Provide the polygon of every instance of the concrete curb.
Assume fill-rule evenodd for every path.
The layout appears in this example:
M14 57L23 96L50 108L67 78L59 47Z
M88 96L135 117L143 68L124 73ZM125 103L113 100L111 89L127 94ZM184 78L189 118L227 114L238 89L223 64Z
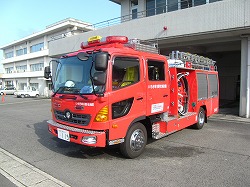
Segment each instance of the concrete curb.
M0 173L13 183L18 187L28 187L26 186L33 187L70 187L70 186L58 180L52 176L46 173L26 162L8 152L1 148L0 149Z

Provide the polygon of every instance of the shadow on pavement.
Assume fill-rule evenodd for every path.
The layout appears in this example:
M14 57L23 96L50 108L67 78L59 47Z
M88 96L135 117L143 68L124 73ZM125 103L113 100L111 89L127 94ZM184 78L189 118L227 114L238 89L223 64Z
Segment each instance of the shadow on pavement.
M55 137L49 133L48 128L47 122L45 119L43 122L34 124L35 132L39 138L38 141L45 147L53 151L70 157L87 159L96 158L94 159L99 158L112 159L112 157L114 157L123 159L125 158L121 155L119 150L117 146L113 146L104 148L93 148L81 145L76 144L74 143L61 140L56 137Z

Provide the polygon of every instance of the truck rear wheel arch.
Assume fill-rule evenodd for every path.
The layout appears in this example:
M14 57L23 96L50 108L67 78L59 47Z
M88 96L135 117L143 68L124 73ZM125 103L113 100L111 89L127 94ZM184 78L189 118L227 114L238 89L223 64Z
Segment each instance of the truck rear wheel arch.
M200 107L203 108L205 112L205 123L207 123L207 110L206 105L204 105Z
M149 118L145 116L141 116L137 118L136 118L132 121L130 127L129 125L128 130L134 123L138 122L142 123L145 127L147 131L147 135L149 139L150 138L152 137L152 127L151 122Z
M202 128L203 128L204 125L207 121L207 113L206 108L205 106L201 106L199 109L197 117L197 123L196 123L193 125L192 126L193 128L198 130Z

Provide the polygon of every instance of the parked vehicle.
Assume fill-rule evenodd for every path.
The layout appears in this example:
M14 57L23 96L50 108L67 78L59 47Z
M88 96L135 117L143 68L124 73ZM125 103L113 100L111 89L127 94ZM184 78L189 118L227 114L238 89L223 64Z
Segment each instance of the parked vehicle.
M12 95L16 92L16 88L14 87L6 87L2 89L0 89L0 93L1 95L5 94L8 95Z
M143 151L147 143L148 136L157 140L187 127L192 126L197 129L201 129L207 121L208 117L218 112L219 91L218 74L214 61L205 57L184 52L174 51L168 56L160 55L155 45L147 45L137 40L129 40L124 36L110 36L103 38L96 36L81 44L81 50L65 55L58 60L58 66L54 82L53 93L51 97L52 107L52 120L48 120L48 129L51 134L63 140L87 146L98 147L104 147L119 144L121 152L125 157L132 158L138 157ZM49 67L45 67L44 77L49 78L51 74Z
M22 98L27 97L38 97L39 95L39 91L37 90L33 87L27 87L27 89L23 90L19 90L15 92L16 97Z

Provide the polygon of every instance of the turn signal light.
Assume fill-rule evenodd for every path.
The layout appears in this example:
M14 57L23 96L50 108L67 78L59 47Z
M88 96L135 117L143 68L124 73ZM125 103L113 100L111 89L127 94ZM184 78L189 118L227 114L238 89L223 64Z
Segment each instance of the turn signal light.
M104 122L108 120L108 106L106 106L102 108L97 114L95 118L95 122Z

